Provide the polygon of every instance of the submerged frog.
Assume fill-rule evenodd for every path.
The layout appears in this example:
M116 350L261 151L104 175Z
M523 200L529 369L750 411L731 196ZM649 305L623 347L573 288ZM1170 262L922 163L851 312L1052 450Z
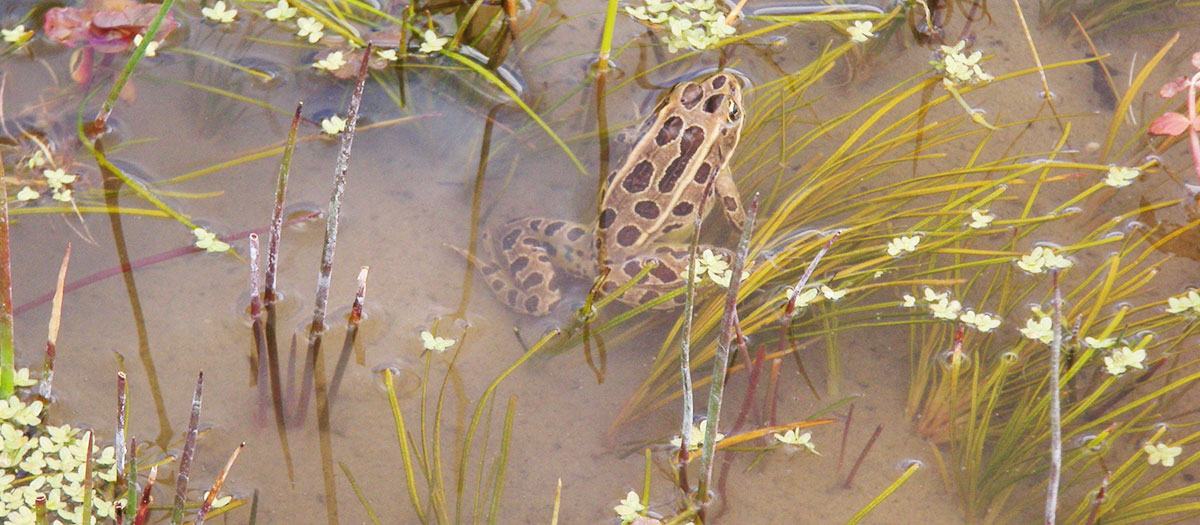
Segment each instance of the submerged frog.
M599 216L592 227L570 221L533 217L516 219L481 237L483 253L476 265L493 292L512 309L538 317L549 313L561 302L563 281L570 277L590 279L598 275L598 264L611 269L602 291L609 294L633 278L653 259L659 264L642 280L617 299L631 305L642 304L682 286L687 276L689 247L686 241L693 230L698 213L703 218L716 203L737 231L742 229L746 215L728 165L739 139L743 121L741 82L729 73L719 73L678 84L639 129L634 147L623 164L609 176ZM731 260L728 250L701 245L698 251L711 250L727 262ZM662 305L668 308L684 303L683 295ZM715 194L703 199L706 188L715 189Z

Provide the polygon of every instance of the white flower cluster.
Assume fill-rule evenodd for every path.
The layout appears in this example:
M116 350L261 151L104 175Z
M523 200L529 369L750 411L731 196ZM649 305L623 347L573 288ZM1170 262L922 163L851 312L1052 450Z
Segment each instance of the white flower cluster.
M1056 253L1053 249L1043 246L1038 246L1033 249L1030 254L1022 256L1017 264L1021 269L1031 274L1039 274L1049 270L1058 269L1064 269L1068 268L1072 265L1071 261Z
M705 275L713 282L719 286L726 288L729 286L732 276L732 269L729 268L729 263L720 255L716 254L710 249L706 249L697 258L694 263L695 269L695 284L701 284ZM744 280L750 276L748 271L743 270L741 279Z
M692 425L689 437L688 450L697 450L702 446L707 424L707 419L700 421L699 425ZM679 447L683 444L680 436L675 436L670 440L670 444L675 447ZM715 434L714 443L721 441L725 436L719 432Z
M1179 296L1169 298L1167 312L1174 314L1183 314L1187 313L1196 314L1200 314L1200 293L1195 290L1191 290L1186 293Z
M1115 376L1118 376L1124 373L1129 368L1144 369L1143 363L1146 358L1146 351L1143 349L1134 350L1127 346L1113 350L1111 355L1103 358L1107 372Z
M937 293L927 286L923 292L922 304L927 307L934 318L944 320L957 320L981 332L989 333L1002 324L1000 317L984 313L977 313L973 310L968 309L964 312L964 306L957 300L951 300L948 292ZM902 306L909 308L915 308L918 302L917 298L908 294L904 294Z
M35 498L43 494L50 523L81 523L87 443L86 434L68 425L39 427L44 406L40 400L27 403L12 395L8 400L0 400L0 520L9 523L35 523ZM117 478L114 447L93 446L93 516L101 519L113 516L113 502L101 496L111 492L110 486ZM28 380L29 371L23 368L18 374L17 386L30 386L36 382Z
M1141 172L1137 168L1133 168L1116 166L1112 166L1108 169L1104 183L1115 188L1120 188L1128 186L1139 177Z
M968 56L963 54L966 41L960 41L954 46L940 46L942 55L940 59L931 61L931 65L942 74L946 83L954 85L968 85L991 81L993 77L982 70L978 64L983 54L977 50Z
M73 200L71 185L78 179L78 175L66 173L63 168L43 169L42 174L46 180L46 184L51 190L53 199L62 202L69 202ZM18 193L16 198L20 201L29 201L37 199L40 195L37 191L26 185ZM46 164L39 151L28 163L32 168L37 161L37 167Z
M668 28L670 33L665 39L669 51L673 53L681 49L690 48L698 50L704 50L716 44L723 38L733 34L737 31L726 22L726 14L719 9L715 0L674 1L669 0L643 0L644 4L636 7L626 6L626 12L636 19L652 25Z

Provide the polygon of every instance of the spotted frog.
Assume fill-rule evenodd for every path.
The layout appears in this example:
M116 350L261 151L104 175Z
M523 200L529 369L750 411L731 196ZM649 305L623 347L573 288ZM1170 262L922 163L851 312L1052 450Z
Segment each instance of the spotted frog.
M591 279L598 275L600 266L611 269L601 291L611 293L635 277L650 260L659 262L644 279L626 291L618 300L631 305L642 304L682 286L687 277L690 235L699 213L703 217L717 204L738 232L744 227L745 211L728 165L739 139L743 121L741 82L726 72L674 85L669 95L639 127L634 147L620 168L609 175L599 216L592 226L570 221L533 217L519 218L481 236L482 254L476 264L492 291L512 309L540 317L551 312L561 300L565 278ZM710 250L727 261L731 260L728 250L702 245L698 251ZM661 305L668 308L684 303L682 294ZM707 188L715 189L715 194L703 199Z

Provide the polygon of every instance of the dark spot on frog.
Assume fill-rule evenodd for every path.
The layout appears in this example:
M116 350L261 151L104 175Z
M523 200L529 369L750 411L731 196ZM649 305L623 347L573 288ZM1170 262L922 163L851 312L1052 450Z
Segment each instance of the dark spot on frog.
M527 290L537 285L541 284L544 280L543 274L535 272L528 276L521 284L521 288Z
M664 146L675 140L678 136L683 124L682 118L678 116L673 116L666 120L656 136L655 141L658 146Z
M642 160L631 170L629 174L622 183L622 187L628 192L632 194L638 193L645 190L649 186L654 170L653 164L648 160Z
M711 85L714 89L718 89L725 85L727 79L724 75L718 75L711 81Z
M660 264L649 272L649 273L663 283L673 283L678 277L675 271L665 265Z
M631 246L637 242L641 235L641 231L635 226L629 225L622 228L617 234L617 240L618 244L624 247L628 247Z
M570 241L575 241L582 237L585 233L584 229L577 227L575 227L566 234L566 238Z
M660 211L658 205L653 201L649 200L646 200L635 203L634 210L637 215L646 219L654 219L659 216Z
M540 301L537 296L531 296L526 299L524 303L524 307L527 312L537 312Z
M703 90L700 86L693 83L687 83L683 89L680 99L680 103L687 109L693 109L700 100L703 94Z
M676 216L687 216L694 210L694 206L688 202L681 202L675 206L672 210L672 214Z
M547 235L553 235L560 229L565 226L565 223L561 221L556 221L547 225L543 232Z
M520 229L514 229L507 233L501 240L501 246L504 251L511 250L516 244L518 239L522 233Z
M623 265L623 270L628 276L632 277L637 275L641 270L641 264L636 261L628 261Z
M614 222L616 215L616 211L612 208L608 208L603 211L600 215L599 220L599 228L606 228L610 226Z
M529 258L525 256L521 256L511 262L509 270L514 275L518 273L522 270L527 266L529 262Z
M723 94L718 94L710 97L705 101L704 107L704 111L708 113L714 113L720 109L725 97Z
M701 164L697 169L694 179L695 183L703 184L707 182L708 177L712 170L712 166L706 162Z
M727 210L732 211L737 210L739 206L737 200L733 197L727 196L722 199Z

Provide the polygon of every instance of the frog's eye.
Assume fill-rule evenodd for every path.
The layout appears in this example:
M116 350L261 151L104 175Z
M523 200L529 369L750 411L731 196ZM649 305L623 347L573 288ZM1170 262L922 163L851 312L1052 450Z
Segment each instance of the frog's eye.
M730 121L736 121L740 119L742 115L739 105L735 102L731 102L728 116Z

